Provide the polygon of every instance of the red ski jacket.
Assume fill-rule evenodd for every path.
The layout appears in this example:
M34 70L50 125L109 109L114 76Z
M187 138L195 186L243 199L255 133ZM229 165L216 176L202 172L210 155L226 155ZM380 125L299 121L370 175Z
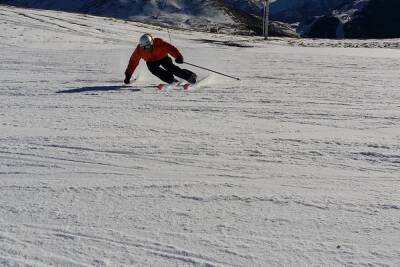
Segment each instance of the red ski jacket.
M164 41L160 38L154 38L153 49L149 51L147 51L138 45L132 54L129 63L125 72L127 76L131 77L136 68L140 61L142 59L146 61L156 61L160 60L164 58L169 54L175 58L182 57L181 53L179 52L177 48L170 44Z

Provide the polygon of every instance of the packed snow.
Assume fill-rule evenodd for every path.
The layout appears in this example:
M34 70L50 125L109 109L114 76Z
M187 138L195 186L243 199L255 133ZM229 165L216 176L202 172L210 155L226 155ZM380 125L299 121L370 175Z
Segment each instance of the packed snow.
M167 32L161 28L113 19L49 11L22 9L0 6L0 266L7 266L266 266L400 266L400 49L377 48L298 47L285 38L265 42L257 39L183 31ZM125 67L140 35L148 31L171 42L182 51L186 61L240 77L238 81L192 68L203 79L199 87L187 92L180 89L159 93L154 87L160 82L150 75L143 64L136 73L137 81L128 86L123 85Z

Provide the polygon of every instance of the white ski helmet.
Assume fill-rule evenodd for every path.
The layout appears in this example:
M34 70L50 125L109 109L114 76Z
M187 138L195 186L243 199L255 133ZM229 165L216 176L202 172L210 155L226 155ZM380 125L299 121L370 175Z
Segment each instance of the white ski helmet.
M139 42L139 46L145 49L151 49L153 45L153 37L149 34L147 33L143 35L140 38Z

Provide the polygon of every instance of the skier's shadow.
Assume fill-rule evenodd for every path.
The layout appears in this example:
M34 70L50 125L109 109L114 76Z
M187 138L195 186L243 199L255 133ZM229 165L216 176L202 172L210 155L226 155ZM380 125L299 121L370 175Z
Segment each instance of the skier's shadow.
M140 91L140 89L136 89L129 86L119 85L117 86L98 86L84 87L69 89L58 91L55 93L78 93L93 92L97 92L114 91L129 90L135 92Z

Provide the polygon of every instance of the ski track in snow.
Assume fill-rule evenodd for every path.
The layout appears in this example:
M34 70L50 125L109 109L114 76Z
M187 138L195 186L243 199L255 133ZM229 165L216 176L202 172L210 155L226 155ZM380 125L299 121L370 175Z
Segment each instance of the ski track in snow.
M400 266L400 200L399 196L400 152L400 89L400 50L292 47L276 41L271 43L248 41L249 49L194 41L221 38L226 41L245 42L241 37L211 35L187 31L172 31L172 40L183 52L188 61L242 77L239 82L212 75L198 88L190 92L177 90L159 94L152 86L158 83L143 67L139 71L138 81L129 86L122 86L123 75L128 59L140 34L149 31L168 40L168 34L157 27L105 18L49 11L23 9L0 6L0 266L33 266L54 265L77 266L169 266L183 265L214 266ZM208 74L198 71L201 78Z

